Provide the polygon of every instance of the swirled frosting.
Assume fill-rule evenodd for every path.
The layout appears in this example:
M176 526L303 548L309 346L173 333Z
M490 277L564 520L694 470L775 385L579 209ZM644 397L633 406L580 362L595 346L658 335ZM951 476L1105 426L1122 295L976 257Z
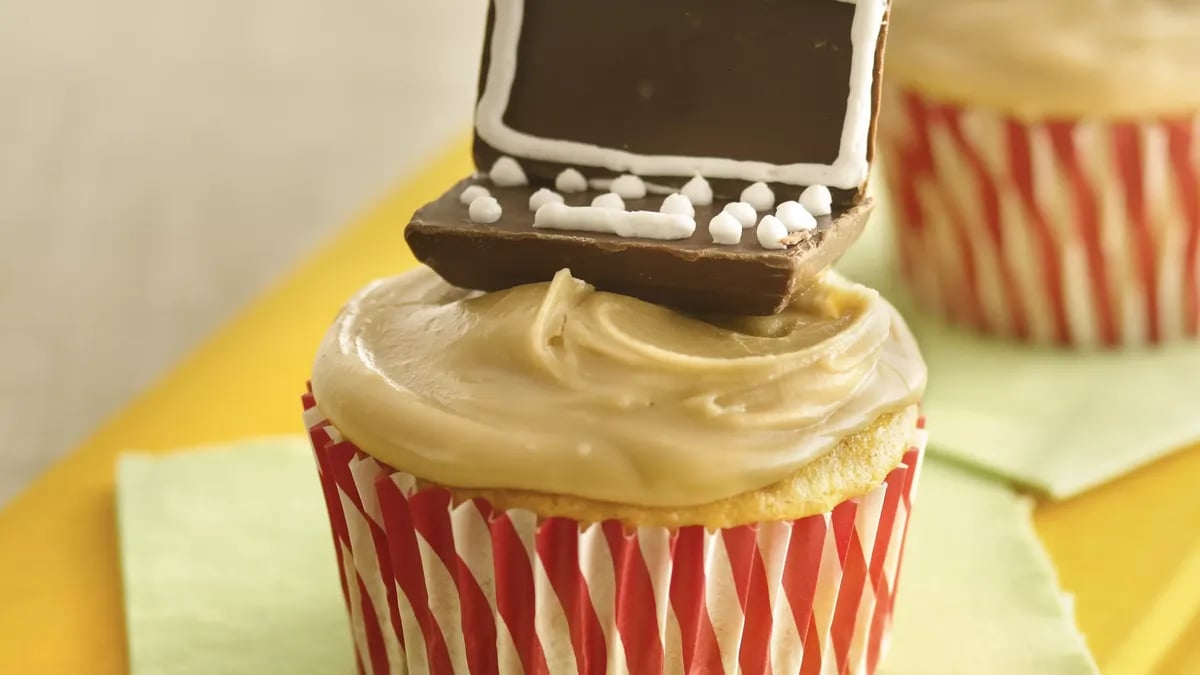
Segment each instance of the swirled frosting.
M373 283L348 303L324 339L315 363L311 385L322 412L356 445L387 463L435 483L464 488L520 489L647 506L685 506L711 502L763 487L786 478L880 416L917 402L925 385L925 367L910 333L896 312L876 292L829 274L779 316L696 318L621 295L597 291L564 270L552 281L481 295L452 288L425 267L407 274Z
M1118 117L1194 113L1200 106L1200 38L1200 0L903 0L894 3L887 53L888 81L909 84L946 99L989 105L1020 116L1083 116Z

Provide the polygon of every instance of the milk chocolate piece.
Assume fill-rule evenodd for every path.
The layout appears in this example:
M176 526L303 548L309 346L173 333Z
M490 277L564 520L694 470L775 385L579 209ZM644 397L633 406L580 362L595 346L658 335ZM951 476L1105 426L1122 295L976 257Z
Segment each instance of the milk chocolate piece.
M819 272L833 263L858 237L874 204L869 198L854 206L836 206L833 215L817 217L817 229L793 237L804 240L784 250L766 250L759 245L753 227L744 230L739 245L714 245L706 226L729 200L717 200L710 206L695 206L696 231L690 238L676 241L659 241L606 234L535 229L528 200L537 187L498 188L476 178L463 181L415 214L404 235L417 258L430 266L452 285L483 290L498 290L522 284L550 280L559 269L568 268L576 276L606 290L689 311L765 315L781 311L793 294L807 286ZM503 213L499 221L488 225L472 223L458 195L472 183L483 184L500 203ZM664 196L649 195L642 199L625 200L627 210L658 211ZM568 206L587 206L599 192L564 194Z
M764 181L780 194L815 183L830 187L836 204L850 205L863 199L874 142L888 2L878 0L492 0L484 50L476 118L475 161L485 173L500 156L515 157L533 183L550 184L563 168L573 168L594 179L632 172L653 183L676 188L696 173L704 174L719 197L733 200L751 182ZM720 168L699 169L714 157L724 161Z

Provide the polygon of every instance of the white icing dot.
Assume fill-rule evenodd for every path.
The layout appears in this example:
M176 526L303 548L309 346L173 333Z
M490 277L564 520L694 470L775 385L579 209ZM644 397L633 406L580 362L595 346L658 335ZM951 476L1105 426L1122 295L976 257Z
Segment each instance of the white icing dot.
M610 190L625 199L640 199L646 196L647 190L645 183L640 177L630 174L626 174L620 176L613 180L611 185Z
M757 213L753 206L745 202L731 202L724 207L723 211L731 215L745 228L753 227L757 220Z
M689 198L679 193L669 195L663 202L659 212L666 213L679 214L691 217L695 215L695 210Z
M735 245L739 243L742 233L742 225L734 216L724 211L712 218L709 224L709 232L714 243L724 245Z
M469 216L472 222L483 224L489 224L494 223L499 220L502 214L502 209L499 203L494 197L488 196L481 196L472 201L469 207Z
M788 201L779 205L776 210L776 215L789 232L811 230L816 227L816 219L797 201Z
M698 174L691 179L681 188L680 192L690 200L692 204L699 206L706 206L711 204L713 199L713 191L708 181Z
M502 156L496 160L489 173L490 180L497 186L504 187L522 186L528 183L525 173L517 162L512 157Z
M581 172L573 168L566 168L556 176L555 186L558 191L565 193L572 193L586 191L588 186L587 181Z
M591 205L598 208L618 210L625 210L625 205L621 196L612 192L599 195L593 199Z
M477 198L483 196L490 196L490 192L484 187L480 185L470 185L461 192L459 198L461 203L468 206Z
M761 212L769 211L775 204L775 196L772 190L766 183L760 182L756 182L744 189L740 196L741 201L750 204L756 211Z
M770 249L785 249L788 247L781 241L789 235L787 229L777 216L767 215L762 218L757 227L756 234L759 243L763 248Z
M530 196L529 203L530 210L536 212L542 206L548 203L563 203L565 198L555 192L546 188L540 188Z
M828 188L822 185L812 185L805 189L800 196L799 202L812 216L822 216L831 214L832 208L832 196Z

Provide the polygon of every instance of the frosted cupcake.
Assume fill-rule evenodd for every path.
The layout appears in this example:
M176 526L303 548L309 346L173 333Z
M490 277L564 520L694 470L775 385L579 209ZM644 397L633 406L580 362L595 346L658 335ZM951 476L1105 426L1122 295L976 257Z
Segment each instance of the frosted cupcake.
M1200 2L1065 0L904 0L893 12L883 119L878 138L886 158L905 274L924 306L984 331L1030 341L1082 346L1138 345L1196 336L1200 329L1200 206L1195 131L1200 95L1194 83L1200 74Z
M778 316L699 318L594 288L563 271L552 281L482 295L452 288L426 268L369 285L344 308L319 349L305 406L330 513L362 673L386 673L827 672L873 672L886 649L900 560L925 435L917 406L925 384L925 367L905 323L877 293L828 273Z

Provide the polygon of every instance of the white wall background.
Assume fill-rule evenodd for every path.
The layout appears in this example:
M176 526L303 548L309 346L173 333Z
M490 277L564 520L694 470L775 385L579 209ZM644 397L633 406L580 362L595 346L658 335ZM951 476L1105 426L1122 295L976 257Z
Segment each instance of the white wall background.
M480 0L41 0L0 4L0 440L0 504L143 388L340 224L468 126L486 3Z

